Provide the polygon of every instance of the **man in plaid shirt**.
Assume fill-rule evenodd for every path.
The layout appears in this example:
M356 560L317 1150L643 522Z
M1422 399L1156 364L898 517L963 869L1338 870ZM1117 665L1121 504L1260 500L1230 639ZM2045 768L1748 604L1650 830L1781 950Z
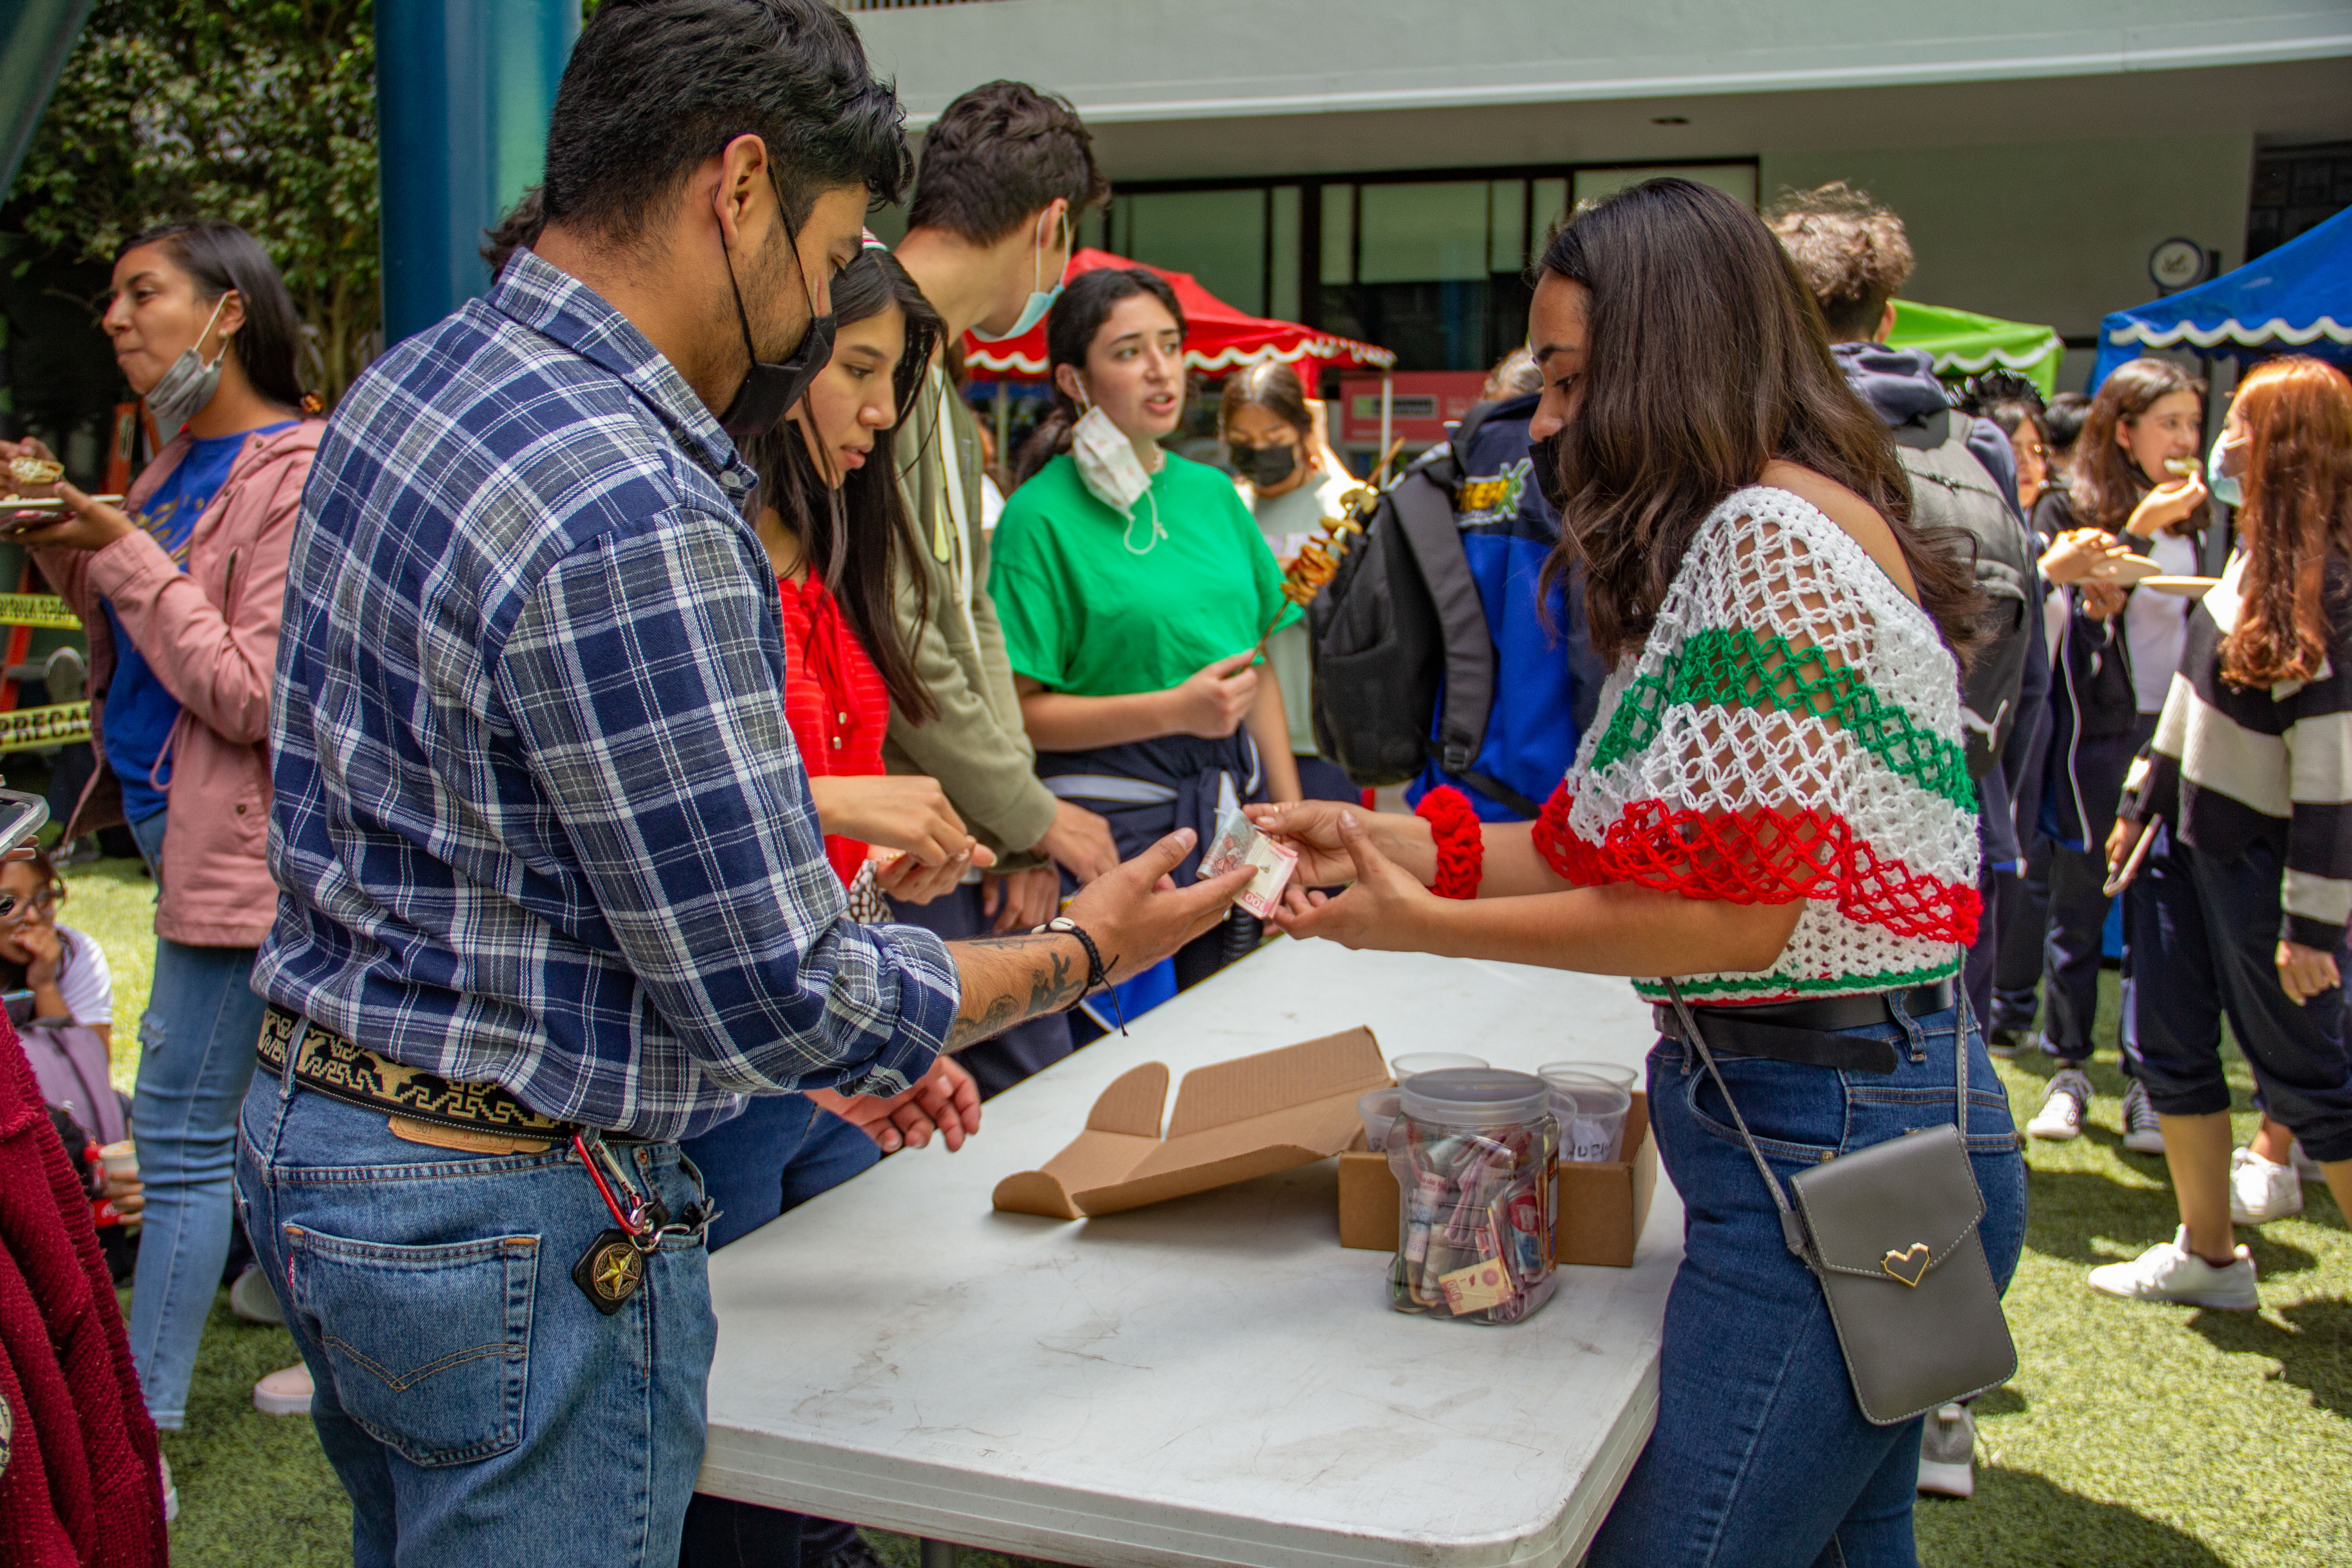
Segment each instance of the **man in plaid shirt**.
M285 1065L257 1077L241 1125L238 1180L249 1227L316 1384L313 1419L353 1502L356 1563L544 1560L549 1541L581 1542L584 1561L672 1564L701 1447L711 1342L699 1184L675 1142L735 1115L747 1095L822 1088L913 1103L951 1134L971 1123L977 1100L935 1062L952 1051L1156 961L1217 920L1242 879L1157 889L1187 846L1174 839L1098 880L1070 909L1077 929L949 944L919 929L848 920L779 696L784 657L772 572L743 512L754 481L730 438L772 423L828 351L827 280L856 253L867 199L896 200L908 168L897 101L871 77L851 25L820 0L607 0L572 52L549 131L543 237L511 258L493 292L381 357L344 397L314 466L292 562L273 705L271 863L284 894L255 973Z

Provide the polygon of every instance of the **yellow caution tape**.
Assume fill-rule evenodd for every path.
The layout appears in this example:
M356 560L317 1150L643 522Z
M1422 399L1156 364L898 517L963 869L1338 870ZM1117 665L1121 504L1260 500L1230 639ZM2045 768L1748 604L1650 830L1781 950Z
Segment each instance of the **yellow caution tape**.
M88 741L90 736L90 705L85 701L23 709L0 713L0 752L56 746Z
M58 595L0 594L0 626L68 629L79 629L82 623Z

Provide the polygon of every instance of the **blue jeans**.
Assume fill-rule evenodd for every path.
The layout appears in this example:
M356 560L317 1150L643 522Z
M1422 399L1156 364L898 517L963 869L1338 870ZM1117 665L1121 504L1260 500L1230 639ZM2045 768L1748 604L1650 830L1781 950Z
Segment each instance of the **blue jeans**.
M680 1145L703 1176L706 1193L720 1211L708 1236L711 1250L728 1245L805 1202L861 1174L881 1160L880 1149L864 1132L799 1094L754 1098L742 1115ZM854 1526L698 1492L689 1506L679 1568L773 1568L839 1550L855 1539Z
M686 1508L705 1447L706 1387L716 1337L701 1240L670 1236L645 1261L643 1286L610 1318L597 1311L572 1279L571 1268L614 1219L568 1144L530 1153L479 1155L397 1138L384 1115L258 1076L247 1097L238 1147L238 1188L248 1233L316 1384L311 1414L324 1450L353 1503L353 1568L566 1562L675 1568ZM702 1194L674 1142L614 1146L632 1180L681 1215Z
M1591 1568L1633 1565L1906 1568L1916 1563L1912 1527L1920 1423L1874 1426L1861 1415L1819 1282L1785 1247L1772 1201L1694 1050L1663 1039L1649 1056L1649 1112L1662 1157L1686 1206L1685 1253L1666 1305L1657 1426L1591 1549ZM1848 1032L1895 1042L1898 1068L1885 1076L1717 1054L1725 1081L1780 1179L1832 1157L1954 1119L1954 1009ZM1987 1211L1979 1233L1995 1278L2005 1287L2020 1257L2025 1214L2025 1173L2005 1095L1978 1034L1970 1032L1969 1147Z
M877 1145L866 1134L799 1093L753 1098L740 1116L680 1145L701 1174L707 1194L719 1212L707 1237L714 1251L763 1226L795 1206L864 1173L882 1158Z
M132 1110L132 1131L147 1199L128 1331L148 1410L159 1428L179 1430L204 1327L210 1314L231 1244L234 1130L252 1072L264 1003L249 988L255 949L193 946L158 937L151 997L140 1031L142 1048ZM131 828L156 877L165 814L156 814Z
M2263 1110L2294 1132L2312 1159L2352 1160L2352 1049L2347 1048L2344 987L2335 985L2297 1005L2278 980L2274 956L2282 922L2282 862L2275 849L2258 844L2231 859L2210 857L2168 837L2147 859L2134 887L2140 896L2132 908L2134 952L2143 955L2126 994L2125 1051L2158 1112L2183 1116L2226 1112L2231 1104L2220 1047L2223 1013L2254 1076ZM2338 969L2352 965L2352 949L2338 949Z

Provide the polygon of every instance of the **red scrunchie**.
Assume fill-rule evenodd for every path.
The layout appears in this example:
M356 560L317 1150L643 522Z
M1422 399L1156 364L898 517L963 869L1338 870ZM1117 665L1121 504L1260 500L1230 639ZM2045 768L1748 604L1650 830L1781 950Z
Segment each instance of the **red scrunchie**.
M1448 785L1429 790L1416 807L1416 815L1431 824L1436 856L1436 875L1433 890L1442 897L1457 900L1475 899L1483 876L1483 826L1472 805L1461 792Z

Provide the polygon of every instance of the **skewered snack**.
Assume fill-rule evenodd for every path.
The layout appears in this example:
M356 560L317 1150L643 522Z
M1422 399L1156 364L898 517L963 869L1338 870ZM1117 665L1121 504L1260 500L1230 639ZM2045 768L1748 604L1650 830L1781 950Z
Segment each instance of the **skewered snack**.
M2184 457L2174 457L2164 460L2163 467L2173 475L2186 479L2198 473L2201 465L2193 458Z

